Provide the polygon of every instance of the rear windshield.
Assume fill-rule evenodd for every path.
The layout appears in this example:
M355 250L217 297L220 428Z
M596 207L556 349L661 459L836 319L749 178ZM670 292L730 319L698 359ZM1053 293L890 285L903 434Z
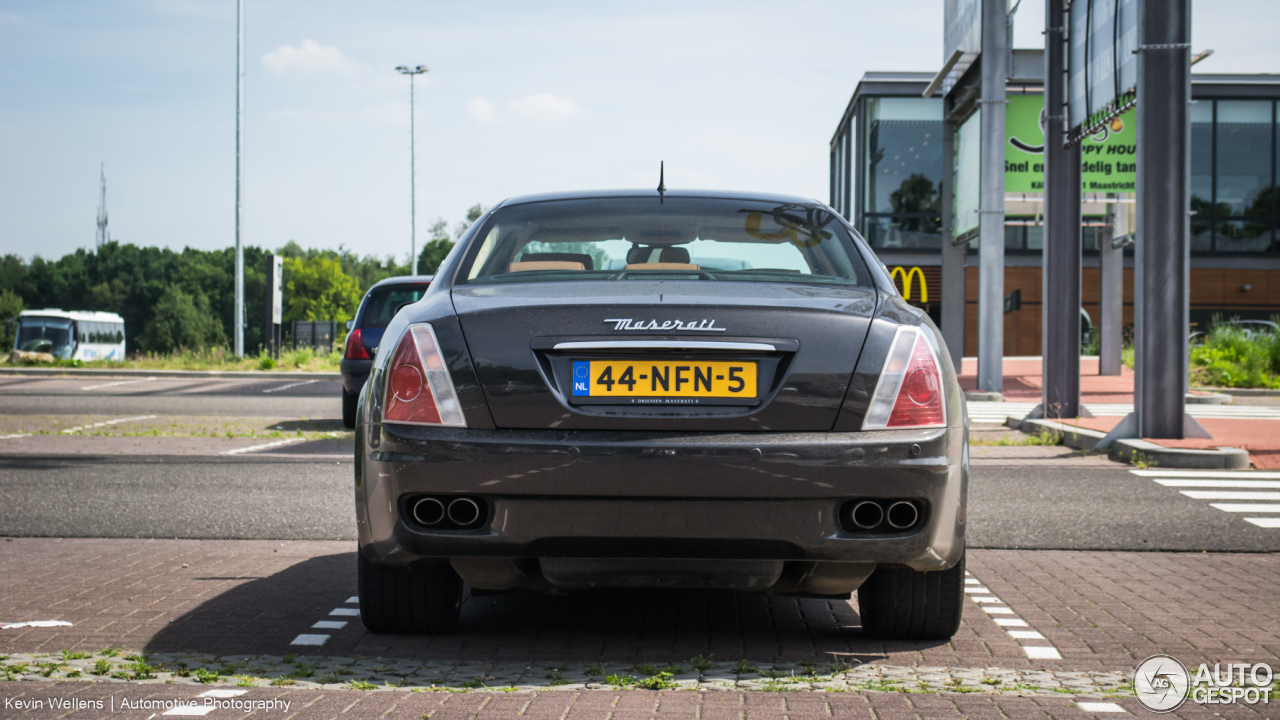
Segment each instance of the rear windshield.
M539 202L499 208L476 235L462 271L463 282L474 284L618 280L689 280L870 285L870 280L845 228L832 213L815 206L739 200L682 198L609 198Z
M363 328L386 328L398 310L403 304L417 302L429 286L425 284L404 284L402 285L389 285L375 288L370 291L360 325Z

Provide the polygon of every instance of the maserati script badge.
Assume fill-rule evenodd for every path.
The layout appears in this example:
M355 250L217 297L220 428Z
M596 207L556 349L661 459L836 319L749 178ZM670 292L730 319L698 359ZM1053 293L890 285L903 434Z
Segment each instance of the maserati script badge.
M699 332L723 332L727 329L720 327L715 327L715 319L689 320L691 321L669 320L660 323L655 320L639 321L629 318L623 319L604 319L603 323L614 323L614 331L676 331Z

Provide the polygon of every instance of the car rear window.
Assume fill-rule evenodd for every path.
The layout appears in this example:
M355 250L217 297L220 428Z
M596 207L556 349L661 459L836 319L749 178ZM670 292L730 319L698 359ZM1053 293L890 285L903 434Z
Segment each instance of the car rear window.
M461 276L467 284L619 280L687 280L870 285L870 280L845 228L835 215L817 205L719 199L691 198L602 198L527 203L497 209L474 237Z
M361 328L384 328L388 326L398 309L404 304L418 301L429 286L425 284L404 284L376 287L370 290L360 325Z

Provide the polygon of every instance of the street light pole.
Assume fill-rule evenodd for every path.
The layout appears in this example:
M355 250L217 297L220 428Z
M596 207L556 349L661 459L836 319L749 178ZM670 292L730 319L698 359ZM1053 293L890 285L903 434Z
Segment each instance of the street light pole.
M396 66L396 71L409 76L410 84L411 178L411 257L410 262L412 275L417 275L418 259L416 248L416 179L415 162L416 158L415 141L414 100L414 76L428 72L428 67L419 65L414 68L410 68L406 66Z
M236 357L244 357L244 259L242 241L241 153L242 133L243 79L243 0L237 0L237 69L236 100L235 221L235 264L234 315L233 319L234 331L234 350Z

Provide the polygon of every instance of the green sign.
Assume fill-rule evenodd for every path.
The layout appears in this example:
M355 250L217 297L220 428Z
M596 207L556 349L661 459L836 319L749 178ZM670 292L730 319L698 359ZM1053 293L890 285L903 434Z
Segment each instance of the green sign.
M1099 132L1086 138L1082 144L1082 191L1087 192L1136 192L1136 110L1129 110L1103 127ZM1008 98L1006 117L1005 188L1006 193L1044 192L1044 140L1039 121L1043 105L1043 94L1010 94Z

